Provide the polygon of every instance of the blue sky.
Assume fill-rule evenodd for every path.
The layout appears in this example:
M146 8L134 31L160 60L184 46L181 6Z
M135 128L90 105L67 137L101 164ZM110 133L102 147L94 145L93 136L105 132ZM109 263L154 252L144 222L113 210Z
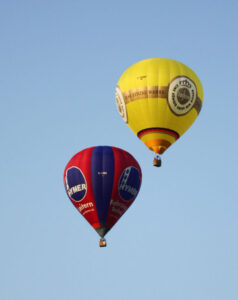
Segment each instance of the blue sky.
M237 98L238 40L237 1L119 1L15 1L9 0L0 2L0 85L1 171L0 234L1 238L0 259L0 299L7 300L69 299L92 300L96 298L106 300L173 300L237 300L238 294L238 221L237 186L238 148L236 136L238 103ZM192 126L163 156L163 167L159 169L152 167L153 153L148 150L124 123L117 111L114 96L115 86L124 70L137 61L152 57L167 57L183 62L196 72L204 86L204 105L198 118ZM97 234L74 208L68 199L63 186L63 171L66 164L73 155L82 149L95 145L111 145L122 148L131 153L139 161L143 174L142 186L136 201L123 217L107 235L108 248L99 249Z

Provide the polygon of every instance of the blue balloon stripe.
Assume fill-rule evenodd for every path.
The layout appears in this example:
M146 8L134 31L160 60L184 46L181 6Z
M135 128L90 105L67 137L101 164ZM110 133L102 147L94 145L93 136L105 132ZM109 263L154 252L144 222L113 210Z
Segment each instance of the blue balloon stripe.
M102 226L104 225L106 221L112 193L114 176L114 156L112 148L107 146L99 146L94 148L92 153L91 160L91 176L93 192L97 210L99 220Z

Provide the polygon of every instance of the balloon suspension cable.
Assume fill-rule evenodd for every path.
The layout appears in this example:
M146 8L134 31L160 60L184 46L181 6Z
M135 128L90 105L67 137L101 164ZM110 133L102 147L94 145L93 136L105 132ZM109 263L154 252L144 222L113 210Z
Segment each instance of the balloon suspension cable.
M153 161L153 165L157 167L160 167L162 163L162 162L161 158L159 154L156 154Z
M99 242L99 247L106 247L107 246L106 239L105 238L101 238Z

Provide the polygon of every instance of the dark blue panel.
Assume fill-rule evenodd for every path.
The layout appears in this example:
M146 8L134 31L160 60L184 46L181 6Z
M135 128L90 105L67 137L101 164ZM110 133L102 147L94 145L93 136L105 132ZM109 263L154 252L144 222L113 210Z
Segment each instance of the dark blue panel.
M100 146L94 148L92 153L91 162L91 176L94 196L99 220L101 224L104 224L106 221L108 211L110 203L113 186L114 174L114 156L112 148L107 146Z

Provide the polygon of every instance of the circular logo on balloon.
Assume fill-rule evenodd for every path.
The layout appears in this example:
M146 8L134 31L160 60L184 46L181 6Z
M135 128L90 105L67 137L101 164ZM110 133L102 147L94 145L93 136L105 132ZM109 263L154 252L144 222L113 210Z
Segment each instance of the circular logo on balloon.
M177 115L183 115L189 112L195 104L197 96L197 91L195 83L190 79L187 77L183 76L179 76L179 77L174 78L169 85L168 94L168 102L169 106L173 113Z
M119 193L122 200L126 201L130 201L135 198L139 191L141 183L140 175L138 169L132 166L130 166L125 169L122 174L119 181Z
M121 116L126 123L128 122L126 107L126 106L123 95L121 91L119 86L117 86L116 89L116 102L117 108Z
M84 199L85 196L87 191L87 185L86 180L82 172L79 168L75 167L70 167L72 168L67 169L65 179L65 183L66 191L70 199L75 201L78 202Z

